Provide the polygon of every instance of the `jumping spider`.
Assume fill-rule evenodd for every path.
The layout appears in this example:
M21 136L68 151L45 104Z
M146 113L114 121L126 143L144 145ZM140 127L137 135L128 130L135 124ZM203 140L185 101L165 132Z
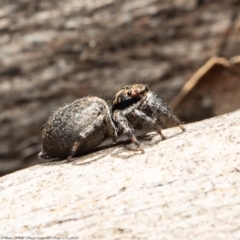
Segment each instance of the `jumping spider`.
M90 151L102 143L109 135L115 143L118 135L122 132L128 136L138 149L144 152L143 148L133 133L134 129L139 129L146 125L150 127L159 133L162 139L166 139L161 130L161 122L160 117L163 116L169 118L184 131L185 130L180 121L160 98L153 92L148 90L147 86L140 84L135 84L126 86L116 93L112 101L111 111L104 99L96 97L87 97L78 99L56 111L48 120L42 132L42 150L38 155L40 159L59 158L68 158L69 161L73 157Z

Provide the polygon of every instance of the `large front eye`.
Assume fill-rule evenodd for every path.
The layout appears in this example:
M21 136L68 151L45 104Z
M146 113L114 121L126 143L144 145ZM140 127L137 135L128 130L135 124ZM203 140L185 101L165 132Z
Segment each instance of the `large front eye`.
M145 91L148 92L148 87L145 87Z
M128 96L131 96L132 92L132 90L129 90L127 93Z

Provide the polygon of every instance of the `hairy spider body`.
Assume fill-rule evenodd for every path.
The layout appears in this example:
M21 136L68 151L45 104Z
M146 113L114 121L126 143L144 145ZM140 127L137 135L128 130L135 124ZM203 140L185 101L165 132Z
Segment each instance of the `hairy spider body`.
M58 158L63 159L68 157L69 160L76 155L86 153L93 149L103 142L109 135L115 142L117 137L117 131L111 117L111 113L107 104L105 101L97 97L86 97L84 98L78 99L71 103L64 106L56 111L48 120L42 132L42 150L38 155L40 159Z
M161 125L162 123L160 118L163 116L168 118L181 128L182 132L186 130L181 124L180 120L179 120L162 100L153 92L148 90L146 86L142 84L134 84L132 85L128 85L123 88L114 96L112 104L112 113L114 122L117 127L119 132L122 132L128 136L137 146L142 152L143 149L133 133L134 129L140 129L145 126L147 126L153 129L159 133L162 139L166 139L165 138L161 131Z
M160 98L153 92L148 90L147 86L140 84L134 84L126 86L116 93L112 102L112 112L104 100L97 97L84 97L64 106L56 111L48 120L44 127L42 134L42 150L38 156L41 159L45 159L58 158L62 159L66 158L70 159L75 156L89 152L102 143L107 137L111 137L115 142L118 134L122 132L127 135L136 146L143 152L144 151L134 134L134 129L140 129L146 125L158 132L163 140L165 137L161 131L161 121L160 117L164 116L170 119L184 131L185 130L180 121Z

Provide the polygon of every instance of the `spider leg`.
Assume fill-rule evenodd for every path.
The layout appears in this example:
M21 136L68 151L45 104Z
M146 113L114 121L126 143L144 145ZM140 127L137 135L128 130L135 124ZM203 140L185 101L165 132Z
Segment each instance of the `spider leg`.
M119 111L114 111L113 116L113 118L116 123L118 127L119 131L123 131L123 133L127 135L129 139L133 142L142 153L144 153L144 150L140 143L137 139L133 133L133 131L131 127L129 126L127 118Z
M158 121L157 119L153 119L148 116L143 112L137 109L134 109L134 114L138 117L136 118L140 119L143 124L150 127L151 128L152 128L156 131L157 131L159 135L160 135L163 140L167 138L162 134L160 126L161 121L160 120Z
M181 123L181 122L176 116L168 107L164 102L164 101L160 99L157 95L153 94L149 100L149 106L151 109L158 117L160 120L160 116L163 116L169 119L175 123L182 131L186 131L186 130Z
M80 132L72 148L69 156L67 160L69 161L74 157L78 150L81 145L85 143L85 139L93 132L94 132L97 127L99 127L103 126L103 121L106 121L106 127L108 134L112 137L114 141L116 141L117 133L116 129L115 129L114 125L112 125L108 122L108 118L107 117L103 115L99 115L96 119L93 124L92 124L87 128Z
M38 154L38 158L42 160L50 159L54 158L52 157L46 153L47 152L42 149L40 153Z

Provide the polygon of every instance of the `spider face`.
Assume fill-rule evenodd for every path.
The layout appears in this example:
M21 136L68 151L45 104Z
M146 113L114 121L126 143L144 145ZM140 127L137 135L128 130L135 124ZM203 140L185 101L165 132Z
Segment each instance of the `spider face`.
M129 107L138 102L144 97L146 97L147 93L148 93L148 89L145 85L139 84L136 84L132 85L128 85L124 87L118 92L115 95L113 99L112 106L112 111L119 109L119 110L123 110Z
M146 86L142 84L134 84L132 85L128 85L124 87L118 92L115 95L112 102L112 114L113 120L117 127L119 131L125 133L143 152L143 150L140 144L137 140L133 132L137 128L139 129L145 126L147 126L153 129L158 132L163 140L165 137L161 131L161 117L166 117L170 119L184 131L186 129L182 126L180 121L160 98L153 92L148 90Z

